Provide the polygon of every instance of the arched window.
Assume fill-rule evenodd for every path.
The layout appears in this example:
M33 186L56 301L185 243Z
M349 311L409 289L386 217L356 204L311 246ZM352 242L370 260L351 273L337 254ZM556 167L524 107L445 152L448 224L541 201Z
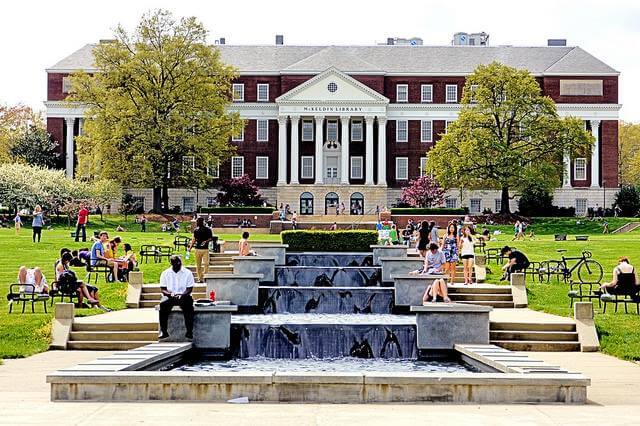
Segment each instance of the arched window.
M300 215L313 215L314 207L314 198L312 194L308 192L305 192L300 195Z
M336 214L339 209L339 197L335 192L331 192L325 195L325 214Z
M350 215L364 215L364 197L360 192L356 192L351 194L350 201Z

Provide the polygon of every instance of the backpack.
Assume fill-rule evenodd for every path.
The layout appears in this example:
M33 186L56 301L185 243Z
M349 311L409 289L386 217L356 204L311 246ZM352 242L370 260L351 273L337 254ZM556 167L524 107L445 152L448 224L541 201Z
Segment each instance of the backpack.
M66 270L62 272L58 278L58 289L61 293L66 294L70 294L75 293L78 287L78 282L77 278L75 274L72 270Z

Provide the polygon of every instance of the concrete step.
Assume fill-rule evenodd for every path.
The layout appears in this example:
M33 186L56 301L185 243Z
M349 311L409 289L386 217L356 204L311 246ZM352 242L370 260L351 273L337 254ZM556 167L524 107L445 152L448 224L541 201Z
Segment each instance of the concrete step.
M73 322L72 332L76 332L115 331L158 331L158 323L83 323Z
M72 331L70 334L70 341L101 341L99 342L108 341L156 341L158 336L158 331L115 331Z
M550 341L573 342L578 342L578 333L576 332L537 331L517 331L505 330L493 331L490 331L490 340L509 341Z
M498 301L513 302L512 294L504 294L476 293L464 293L456 292L450 294L451 299L457 301Z
M574 332L576 328L575 324L567 323L553 324L555 323L531 323L509 322L491 322L490 327L491 331L498 331L502 330L511 331L539 331L570 332Z
M579 342L547 341L542 341L498 340L491 340L490 343L504 348L509 350L518 351L558 352L580 351L580 346Z
M153 307L160 303L161 297L161 293L146 293L141 296L140 302L140 307ZM201 292L191 293L194 300L206 298L205 292L199 293Z
M456 302L464 304L471 304L485 306L490 306L496 308L514 308L514 303L511 301L488 301L484 300L476 301L467 301L459 300L461 301L456 300ZM452 297L452 301L456 299Z
M67 347L68 350L108 350L112 351L119 350L126 350L138 348L149 344L149 341L69 341Z
M448 286L448 292L451 294L455 293L476 294L511 294L511 286L495 286L481 285L483 286L469 285L466 286L462 285Z
M147 284L142 286L142 294L149 293L156 293L160 294L161 293L160 286L159 284ZM206 291L206 285L202 284L196 284L193 288L194 293L195 292L202 292Z

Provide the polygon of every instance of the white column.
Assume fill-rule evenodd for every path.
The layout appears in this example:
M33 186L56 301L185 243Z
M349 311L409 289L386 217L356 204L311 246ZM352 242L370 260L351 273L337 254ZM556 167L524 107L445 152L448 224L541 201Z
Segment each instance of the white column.
M341 130L341 184L348 184L350 176L350 167L349 144L349 121L351 117L347 116L340 117L342 129Z
M278 178L277 185L280 186L286 185L287 179L287 116L279 116L278 119L279 126L278 143Z
M290 116L291 124L291 173L290 184L298 184L299 166L299 144L298 139L299 131L298 127L299 123L299 117L295 116Z
M373 185L374 181L373 177L374 173L373 131L374 117L365 117L366 125L366 149L365 156L366 162L366 166L365 185Z
M71 117L69 118L65 118L67 128L66 139L66 174L67 178L72 179L74 175L74 155L75 151L74 142L74 125L75 117Z
M599 134L600 120L591 120L591 132L595 139L594 145L592 150L591 163L591 188L600 188L600 169Z
M315 184L323 184L323 144L324 140L323 133L323 124L324 116L315 116Z
M377 184L383 186L387 186L386 177L386 117L377 117L378 125L378 177Z

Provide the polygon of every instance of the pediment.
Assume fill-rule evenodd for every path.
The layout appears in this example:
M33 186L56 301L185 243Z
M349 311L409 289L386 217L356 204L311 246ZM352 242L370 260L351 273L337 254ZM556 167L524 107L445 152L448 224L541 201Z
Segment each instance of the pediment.
M388 104L389 99L344 73L332 67L328 69L277 98L276 103L298 103L302 102L325 103L365 103Z

